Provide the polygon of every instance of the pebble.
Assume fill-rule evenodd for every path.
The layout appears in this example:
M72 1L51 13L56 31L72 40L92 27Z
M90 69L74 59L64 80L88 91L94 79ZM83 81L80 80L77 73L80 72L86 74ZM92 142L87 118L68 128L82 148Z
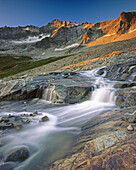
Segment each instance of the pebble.
M133 131L134 129L135 128L131 125L127 126L127 128L128 131Z
M15 129L20 130L24 128L23 125L14 125L14 127Z
M49 118L46 116L45 116L41 118L41 122L44 122L49 121Z
M25 116L22 120L23 123L30 123L30 120L26 117Z

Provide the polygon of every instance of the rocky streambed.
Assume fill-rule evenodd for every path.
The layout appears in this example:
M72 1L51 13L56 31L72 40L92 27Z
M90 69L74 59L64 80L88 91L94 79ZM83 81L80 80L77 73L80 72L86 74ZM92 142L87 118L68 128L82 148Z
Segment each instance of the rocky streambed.
M23 78L0 82L0 139L0 168L3 169L54 169L81 169L88 168L92 169L96 168L101 169L128 167L135 169L135 140L136 118L136 60L133 61L114 65L110 67L105 67L89 71L75 72L52 72L48 74L40 76ZM125 161L129 156L131 159L126 165ZM124 159L122 162L122 155Z

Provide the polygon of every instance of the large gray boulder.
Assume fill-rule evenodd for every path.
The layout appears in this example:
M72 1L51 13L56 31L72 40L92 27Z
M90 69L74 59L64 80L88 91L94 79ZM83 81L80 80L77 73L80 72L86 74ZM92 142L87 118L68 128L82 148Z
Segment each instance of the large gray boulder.
M29 152L28 148L23 146L24 147L18 147L14 148L10 151L7 153L6 154L4 158L4 162L8 162L13 161L14 162L19 161L20 162L26 160L29 156Z

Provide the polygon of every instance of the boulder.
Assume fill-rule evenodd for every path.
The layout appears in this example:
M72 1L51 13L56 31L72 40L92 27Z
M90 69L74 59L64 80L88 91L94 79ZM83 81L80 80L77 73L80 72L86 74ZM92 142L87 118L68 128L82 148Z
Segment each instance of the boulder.
M65 103L71 103L71 104L80 102L91 90L92 92L92 88L90 87L68 87L67 89L66 87L65 93L66 91L66 96L64 100Z
M4 158L4 162L8 162L13 161L14 162L19 161L20 162L26 160L29 156L29 152L28 148L23 146L24 147L18 147L14 148L10 151L7 153L6 154Z
M90 92L93 90L93 87L89 86L81 86L83 85L79 86L73 85L73 86L69 84L70 85L65 84L61 85L63 84L55 84L54 89L55 98L54 96L52 102L57 103L63 103L72 104L80 102L84 100L85 100L86 97L89 97Z

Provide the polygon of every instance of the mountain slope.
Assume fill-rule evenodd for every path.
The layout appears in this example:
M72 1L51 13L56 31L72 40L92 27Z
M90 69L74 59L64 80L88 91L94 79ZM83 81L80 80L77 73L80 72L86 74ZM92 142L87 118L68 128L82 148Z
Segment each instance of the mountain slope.
M95 41L93 42L97 41L97 43L90 44L89 46L94 45L94 44L99 45L99 40L97 39L101 38L101 40L103 37L103 44L107 41L108 41L107 43L113 42L116 38L116 41L127 39L129 39L135 36L136 35L131 36L129 35L131 32L135 32L136 26L136 12L127 12L129 13L122 12L119 18L118 18L114 20L107 21L101 22L94 24L90 30L89 30L87 34L89 36L83 36L83 40L82 43L88 43L90 39L90 42ZM122 36L123 34L127 34L126 35L123 39ZM108 40L112 37L115 37L110 40ZM101 41L100 44L102 44L102 39ZM128 33L128 37L127 36ZM120 38L121 36L121 40ZM95 36L96 35L98 36Z
M64 66L78 63L82 61L106 55L114 51L120 50L124 51L125 50L131 49L136 47L136 43L135 39L136 35L136 12L122 12L119 17L119 18L112 20L100 22L95 24L91 24L86 22L82 23L73 23L69 21L61 21L56 19L49 23L45 26L39 28L35 26L29 25L25 27L4 27L0 28L0 56L4 57L5 56L11 56L14 62L17 57L26 57L31 58L32 62L36 60L45 60L44 62L40 62L42 66L46 61L46 59L51 58L50 62L55 61L58 59L52 60L53 57L62 57L63 63L52 67L48 69L51 70L59 69ZM39 62L38 64L34 64L32 68L40 66ZM13 62L13 67L17 64ZM32 65L29 62L28 65ZM27 60L26 63L27 66Z

